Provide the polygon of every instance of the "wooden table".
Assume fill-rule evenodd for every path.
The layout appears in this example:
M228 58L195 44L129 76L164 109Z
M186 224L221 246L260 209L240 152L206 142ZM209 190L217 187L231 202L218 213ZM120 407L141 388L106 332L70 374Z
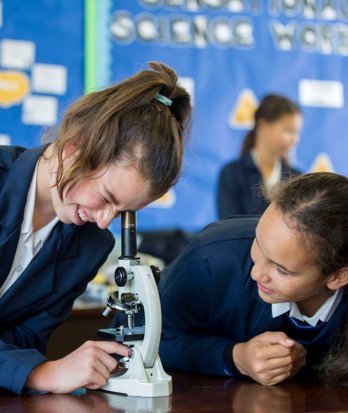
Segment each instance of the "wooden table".
M115 412L130 413L138 412L145 413L158 413L169 412L192 413L209 412L218 413L222 412L245 413L287 413L318 412L323 413L348 412L348 387L339 387L327 388L311 383L302 383L290 382L271 387L262 386L250 381L237 381L216 377L211 377L172 371L174 391L170 397L152 398L129 397L98 391L85 392L81 390L80 394L68 395L58 395L54 394L17 396L4 392L0 393L0 413L111 413Z

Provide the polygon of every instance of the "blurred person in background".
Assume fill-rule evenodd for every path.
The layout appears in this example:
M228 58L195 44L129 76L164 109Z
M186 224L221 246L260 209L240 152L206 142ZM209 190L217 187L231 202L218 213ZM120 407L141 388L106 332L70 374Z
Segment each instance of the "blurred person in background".
M262 183L268 188L284 179L301 173L289 165L288 160L289 151L297 144L303 120L300 108L293 102L284 96L276 95L267 95L262 100L254 115L254 127L247 134L244 139L240 158L226 164L221 170L218 182L217 205L219 220L235 214L262 214L268 206L268 202L260 196L259 188Z

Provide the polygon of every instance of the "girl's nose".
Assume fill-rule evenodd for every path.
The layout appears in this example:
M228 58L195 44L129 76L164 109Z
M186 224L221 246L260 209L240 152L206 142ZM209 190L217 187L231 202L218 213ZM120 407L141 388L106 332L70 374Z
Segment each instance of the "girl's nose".
M290 137L290 142L289 142L291 147L295 145L299 142L299 133L295 132L296 133L292 133Z
M110 224L114 218L118 216L119 212L120 211L114 211L110 208L106 208L104 209L98 210L97 214L96 215L96 222L99 228L104 229L106 229Z
M265 268L258 263L254 265L251 271L251 276L254 281L262 283L266 283L270 282L271 278L266 271Z

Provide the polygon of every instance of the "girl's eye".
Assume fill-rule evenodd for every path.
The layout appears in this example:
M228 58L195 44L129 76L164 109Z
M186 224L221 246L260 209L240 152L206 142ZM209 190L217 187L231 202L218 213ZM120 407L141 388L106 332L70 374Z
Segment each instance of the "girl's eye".
M290 275L280 267L277 265L276 266L278 273L279 273L284 276Z

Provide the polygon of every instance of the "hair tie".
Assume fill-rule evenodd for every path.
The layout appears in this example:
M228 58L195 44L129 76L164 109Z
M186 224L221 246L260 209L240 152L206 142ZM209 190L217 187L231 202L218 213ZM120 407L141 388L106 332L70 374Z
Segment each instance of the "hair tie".
M172 105L172 100L166 97L159 93L157 93L154 98L158 101L169 107Z

